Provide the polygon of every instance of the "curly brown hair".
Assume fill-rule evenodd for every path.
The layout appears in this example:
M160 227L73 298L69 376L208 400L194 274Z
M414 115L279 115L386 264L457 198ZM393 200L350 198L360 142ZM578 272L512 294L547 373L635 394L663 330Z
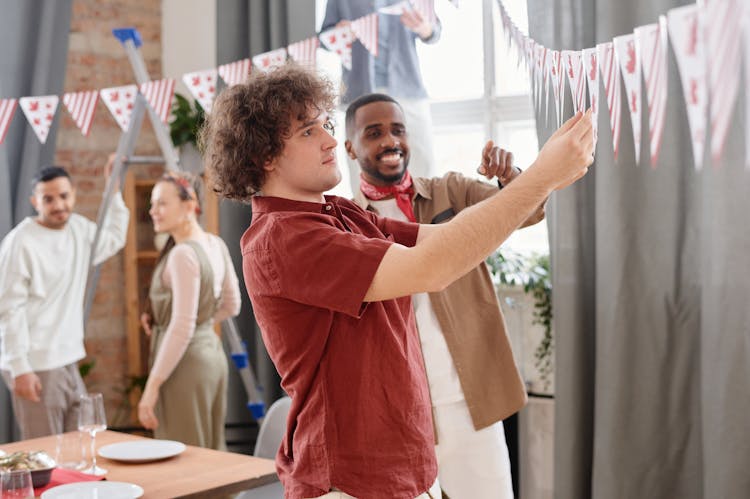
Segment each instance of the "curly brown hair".
M290 137L292 119L303 121L324 111L332 113L336 96L332 83L321 75L293 63L289 63L267 73L259 72L253 74L246 82L224 90L217 98L207 119L200 132L200 141L203 151L208 184L220 195L226 198L247 202L262 189L265 182L266 172L264 166L282 153L286 139Z

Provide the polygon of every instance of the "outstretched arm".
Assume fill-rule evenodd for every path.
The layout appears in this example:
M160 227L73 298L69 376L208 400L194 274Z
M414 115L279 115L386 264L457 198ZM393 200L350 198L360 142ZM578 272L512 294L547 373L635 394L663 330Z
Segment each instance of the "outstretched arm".
M547 142L534 163L526 172L493 197L461 212L450 222L429 229L429 237L421 237L412 249L395 244L387 250L365 296L365 301L379 301L426 291L439 291L480 263L506 239L555 190L562 189L584 176L593 160L593 137L590 111L584 115L578 114L566 122Z

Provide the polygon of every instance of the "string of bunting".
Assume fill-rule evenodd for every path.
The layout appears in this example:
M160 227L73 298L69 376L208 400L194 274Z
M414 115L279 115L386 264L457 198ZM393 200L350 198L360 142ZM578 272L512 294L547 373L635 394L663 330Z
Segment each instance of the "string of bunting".
M241 83L248 77L253 67L257 70L266 71L283 64L289 58L302 65L316 67L316 51L321 44L331 51L338 54L344 67L351 69L351 46L356 40L376 57L378 52L378 13L373 13L351 21L349 26L331 28L314 36L268 52L213 68L187 73L182 76L182 80L194 98L206 112L210 112L220 79L229 87ZM163 122L167 123L174 93L175 79L165 78L144 83L140 88L134 84L101 89L65 93L61 99L76 125L84 136L88 136L97 104L101 100L123 131L127 131L136 96L141 93ZM0 98L0 144L2 144L17 108L21 108L39 141L45 143L61 97L50 95L15 98ZM435 20L434 0L404 0L393 5L377 10L381 15L400 15L408 10L415 9L426 19ZM449 0L457 7L458 0Z
M740 88L740 71L742 54L744 49L746 120L746 168L750 170L750 3L742 0L700 0L694 4L671 9L654 23L637 27L630 33L582 50L556 50L545 47L522 32L510 16L502 0L497 0L508 45L517 51L519 64L525 64L529 72L533 102L538 114L549 120L549 93L552 86L552 101L557 125L562 124L565 94L564 90L567 79L574 112L585 109L586 87L593 116L595 139L601 77L608 111L615 161L618 157L621 116L621 75L631 120L636 162L640 160L642 94L641 75L645 84L645 91L650 165L656 168L662 143L668 93L668 42L674 53L685 100L695 168L701 170L707 139L710 135L711 155L714 166L720 163Z

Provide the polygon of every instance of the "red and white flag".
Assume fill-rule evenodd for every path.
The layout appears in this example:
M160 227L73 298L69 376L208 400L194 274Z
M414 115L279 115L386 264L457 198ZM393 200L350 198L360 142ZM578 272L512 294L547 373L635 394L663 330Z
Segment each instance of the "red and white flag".
M564 81L561 77L561 55L559 51L551 50L548 58L549 70L549 82L552 87L556 116L556 123L559 128L561 121L561 106L560 102L562 86L560 82Z
M140 90L149 104L159 117L162 122L166 124L170 111L174 92L175 80L170 78L151 81L141 84Z
M332 28L320 34L320 39L323 45L329 50L339 55L341 59L342 64L347 70L351 70L352 59L351 50L354 37L349 26L338 27Z
M9 128L10 123L17 107L17 99L0 99L0 144L2 144Z
M637 27L634 31L636 43L639 48L646 87L646 93L648 105L650 149L651 166L656 167L662 140L665 119L667 95L667 29L665 16L660 16L658 23Z
M310 37L310 38L291 44L287 48L289 56L296 62L304 66L307 66L313 68L316 66L316 60L317 50L319 46L319 41L317 37Z
M43 144L46 142L54 117L59 101L59 97L55 95L47 95L49 96L21 97L19 100L19 104L22 110L38 139Z
M373 56L378 57L378 13L373 13L354 20L351 23L351 28L353 33L362 44Z
M216 69L211 69L200 71L187 73L183 75L182 80L190 92L206 113L210 113L213 101L216 95L216 86L218 74Z
M63 102L70 113L76 125L84 136L88 136L90 131L97 102L98 101L99 93L95 91L86 91L65 93L63 96Z
M535 80L537 96L537 106L540 112L542 111L542 102L544 99L544 85L547 78L545 70L547 66L546 67L547 48L540 44L535 45Z
M706 74L705 45L705 32L701 28L700 11L698 6L694 4L669 10L667 15L669 33L678 68L680 74L690 130L695 169L701 170L705 149L707 118L708 98Z
M563 50L561 54L566 74L570 85L573 102L573 111L576 113L585 109L585 77L583 73L582 52L578 51Z
M637 166L640 160L641 120L641 72L640 55L638 51L638 46L635 42L635 35L629 34L613 38L616 59L619 65L625 86L632 127L635 153L635 160Z
M588 91L590 106L592 113L593 137L595 151L598 137L598 123L599 101L599 73L597 53L596 48L587 48L582 51L583 63L584 70L588 87Z
M711 149L714 166L720 161L730 125L739 88L739 71L741 59L741 27L743 6L739 0L704 0L698 2L701 7L701 16L705 21L707 47L708 75L710 103Z
M286 47L259 54L253 57L252 61L256 68L266 72L276 67L282 66L286 61L287 56Z
M621 99L620 68L617 62L615 54L614 45L611 41L597 45L598 62L600 67L602 80L604 87L610 120L610 126L612 133L612 141L615 161L617 160L619 148L621 103Z
M244 82L250 74L252 61L249 58L218 66L218 73L228 86L231 87Z
M100 97L122 130L127 132L129 125L131 116L138 90L136 85L128 85L124 86L107 88L100 90Z

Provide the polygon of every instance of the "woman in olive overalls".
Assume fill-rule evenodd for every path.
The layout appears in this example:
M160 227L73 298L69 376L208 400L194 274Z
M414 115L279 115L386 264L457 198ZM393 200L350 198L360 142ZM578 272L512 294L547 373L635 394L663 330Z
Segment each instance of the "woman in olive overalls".
M225 449L224 429L226 406L228 366L220 338L214 330L214 323L239 313L240 297L237 277L234 273L226 246L220 238L202 230L198 222L200 207L197 193L189 178L183 175L169 174L161 178L152 191L150 212L155 231L169 234L169 239L161 253L153 274L149 296L152 312L142 317L144 328L151 338L150 374L138 407L138 418L145 428L154 430L154 437L181 441L187 444L221 450Z

